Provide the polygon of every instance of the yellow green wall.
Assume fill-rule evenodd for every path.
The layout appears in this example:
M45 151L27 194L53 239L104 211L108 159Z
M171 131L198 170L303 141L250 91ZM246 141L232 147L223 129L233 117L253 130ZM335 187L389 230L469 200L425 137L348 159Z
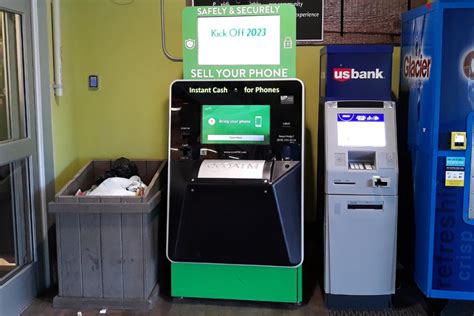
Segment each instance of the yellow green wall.
M82 0L61 0L61 7L63 50L64 96L54 98L52 106L56 187L57 191L67 182L84 163L95 158L112 158L123 156L134 158L166 158L167 136L167 111L168 87L172 81L182 76L182 64L169 61L163 54L161 48L160 8L158 0L136 0L132 5L116 5L112 1ZM185 1L171 1L167 0L167 34L169 38L169 50L175 54L180 56L181 12ZM90 74L100 75L100 90L91 92L87 86L87 80Z
M62 0L62 18L65 96L52 100L55 156L56 186L57 190L86 162L95 158L112 158L123 156L134 158L154 158L165 159L167 155L167 119L168 89L171 82L182 77L182 64L169 61L163 54L161 48L160 8L158 0L136 0L132 5L116 5L112 1L82 0ZM317 127L319 91L319 55L321 47L297 47L297 75L306 84L306 116L309 135L307 147L312 150L313 166L308 176L315 178L316 169ZM168 49L175 55L181 56L181 13L185 1L166 0L166 12ZM100 90L91 92L87 87L87 79L90 74L100 75ZM398 80L399 48L394 55L394 91L397 92ZM315 192L311 186L310 191Z
M75 104L73 96L71 92L71 88L74 83L72 67L73 63L64 63L63 68L64 82L67 87L66 92L62 98L54 97L53 89L51 88L52 102L53 148L54 146L54 161L56 180L56 190L58 190L64 183L68 181L77 170L79 166L77 159L78 157L78 146L76 136ZM71 48L74 44L73 30L70 23L65 23L62 25L63 39L63 49L64 55L68 56L72 50ZM54 73L53 69L52 54L52 38L50 35L50 55L51 87L53 86ZM62 18L65 22L70 19L74 12L70 10L63 10L62 14ZM49 10L48 17L51 18L51 10ZM50 9L51 0L48 0ZM64 3L71 1L62 1Z

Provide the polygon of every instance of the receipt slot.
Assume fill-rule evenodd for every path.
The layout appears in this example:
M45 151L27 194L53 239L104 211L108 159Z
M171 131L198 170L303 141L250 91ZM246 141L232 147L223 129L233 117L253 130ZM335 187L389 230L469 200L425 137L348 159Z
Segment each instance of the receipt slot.
M297 80L270 80L266 81L176 81L171 85L170 112L168 224L167 257L177 267L207 264L211 267L206 289L184 296L241 299L236 293L245 292L244 296L256 291L273 291L259 283L250 291L240 277L245 278L246 274L222 272L223 267L237 267L256 266L282 268L275 276L299 267L303 260L303 113L303 84ZM220 281L213 278L229 278L227 285L216 289ZM266 294L266 300L279 301ZM249 282L256 282L258 275L253 277ZM265 274L266 269L260 269L260 276ZM235 290L229 291L231 287L243 287Z
M390 296L395 292L397 212L398 165L395 114L395 106L394 102L364 101L331 101L324 104L325 118L325 217L324 224L325 246L325 286L327 307L356 308L385 308L390 306Z

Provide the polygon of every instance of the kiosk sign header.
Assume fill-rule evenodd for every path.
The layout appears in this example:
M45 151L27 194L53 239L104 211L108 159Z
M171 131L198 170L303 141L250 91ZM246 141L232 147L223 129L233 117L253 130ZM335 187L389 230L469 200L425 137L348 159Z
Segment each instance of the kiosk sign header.
M325 65L321 71L322 79L322 95L326 101L333 100L392 100L392 63L393 47L386 45L330 45L323 49L321 55L322 65Z
M209 7L187 7L183 13L183 43L184 79L250 79L291 78L295 77L296 45L296 11L294 6L289 4L231 6Z

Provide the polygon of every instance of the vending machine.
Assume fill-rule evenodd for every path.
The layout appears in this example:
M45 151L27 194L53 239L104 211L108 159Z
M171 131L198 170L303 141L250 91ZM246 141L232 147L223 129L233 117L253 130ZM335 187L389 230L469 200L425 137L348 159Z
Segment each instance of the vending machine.
M407 137L400 140L401 144L407 144L412 172L412 183L402 183L414 187L415 239L415 258L414 273L416 282L425 295L434 298L457 299L474 299L474 190L472 141L474 118L474 1L444 1L440 0L405 13L402 22L400 107L408 109L403 121L408 120Z

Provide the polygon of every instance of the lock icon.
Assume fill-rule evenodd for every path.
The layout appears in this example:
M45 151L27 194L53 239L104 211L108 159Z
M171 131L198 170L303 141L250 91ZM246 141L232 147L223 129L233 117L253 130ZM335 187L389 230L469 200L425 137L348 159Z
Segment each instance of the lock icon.
M285 37L284 40L284 49L291 49L293 47L293 43L291 37Z

